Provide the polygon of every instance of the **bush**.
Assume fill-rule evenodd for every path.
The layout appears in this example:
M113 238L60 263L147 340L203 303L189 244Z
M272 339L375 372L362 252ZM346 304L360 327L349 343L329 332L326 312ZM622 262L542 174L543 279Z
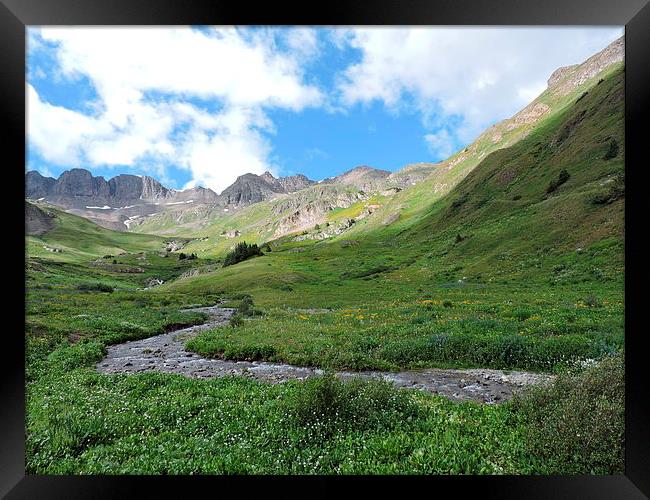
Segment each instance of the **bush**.
M250 316L254 315L253 302L251 297L247 296L242 299L238 308L238 314L241 316Z
M442 305L443 305L443 307L449 308L453 307L453 303L451 301L447 300L445 300Z
M401 422L416 415L417 408L410 398L408 393L395 388L391 383L383 380L364 380L359 377L346 382L338 380L332 373L308 379L295 391L285 403L295 425L321 437L327 437L339 432L352 429L361 430L382 426L389 427L393 423Z
M261 256L263 254L256 244L248 244L244 241L237 244L234 250L228 253L225 258L222 267L226 267L240 262L256 256Z
M601 302L597 297L593 295L590 295L586 297L583 301L586 306L594 308L602 307L602 303Z
M77 286L77 290L88 291L96 291L110 293L114 291L113 287L102 283L94 283L90 282L88 283L82 283Z
M547 469L541 473L552 474L624 474L624 462L625 409L624 402L624 356L620 353L604 359L580 374L562 374L551 386L531 388L528 393L513 399L512 408L525 425L526 445L529 451Z
M230 318L229 323L229 325L234 328L238 327L243 325L243 318L237 313L236 313Z
M606 189L596 192L591 198L591 203L598 205L607 205L625 196L625 188L624 173L621 173L616 175L613 180Z
M615 139L611 139L608 150L607 151L603 157L603 160L607 160L612 159L618 156L619 148L617 141Z
M560 186L567 182L570 177L570 175L566 169L562 169L559 174L557 179L551 181L545 193L550 194L557 190Z
M187 255L185 253L181 252L180 254L179 252L178 258L179 260L183 260L187 258Z

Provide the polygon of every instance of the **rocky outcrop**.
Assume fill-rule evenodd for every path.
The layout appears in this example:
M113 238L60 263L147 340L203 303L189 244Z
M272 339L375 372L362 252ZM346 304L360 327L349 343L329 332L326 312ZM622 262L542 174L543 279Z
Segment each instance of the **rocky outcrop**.
M174 252L183 249L185 245L185 243L181 241L168 241L166 245L165 250L170 252Z
M267 200L279 194L285 194L295 192L306 188L316 183L305 176L301 174L287 177L275 178L270 172L266 171L261 175L257 175L249 173L238 177L234 183L223 191L220 195L220 202L225 205L247 205Z
M26 234L36 236L44 234L55 227L55 215L51 212L40 208L30 203L25 202L25 218Z
M166 198L170 196L170 190L161 185L158 181L151 177L147 176L143 176L141 180L142 182L142 186L141 191L139 197L146 200L161 199Z
M305 189L315 184L315 181L310 180L306 176L301 174L297 174L292 176L284 177L278 179L279 184L281 185L285 192L290 193Z
M107 181L102 177L93 177L91 173L84 169L75 168L68 171L63 172L53 185L51 191L48 195L60 198L70 198L72 200L82 199L82 203L91 200L98 200L104 202L108 199L111 189Z
M567 76L571 72L576 69L579 65L575 64L573 65L561 67L555 70L551 75L547 81L547 87L549 88L554 86Z
M391 172L367 166L358 166L335 177L323 180L322 183L327 184L339 184L353 186L363 191L376 189L383 181L391 175Z
M37 199L43 198L52 192L52 188L56 181L54 178L42 176L38 171L31 171L26 173L26 198Z
M439 167L441 163L435 163L421 162L419 163L409 164L398 171L390 174L386 179L386 183L387 189L384 189L381 194L385 196L390 196L400 190L416 184L420 182L426 178ZM391 193L391 191L396 189L398 190Z
M246 205L259 202L268 199L274 194L284 192L282 188L277 182L270 183L267 178L249 173L238 177L234 183L223 191L220 195L221 201L226 205Z
M142 198L143 190L143 178L134 175L122 174L113 178L108 181L110 195L108 201L113 202L113 206L120 206Z
M625 49L624 44L624 37L620 37L598 53L589 58L581 64L560 68L553 73L548 81L548 88L554 93L558 95L565 95L595 76L612 64L623 61Z
M525 124L532 124L536 122L545 114L549 112L550 108L549 106L543 103L538 102L536 103L532 103L513 116L506 128L510 130ZM499 135L499 141L501 138Z

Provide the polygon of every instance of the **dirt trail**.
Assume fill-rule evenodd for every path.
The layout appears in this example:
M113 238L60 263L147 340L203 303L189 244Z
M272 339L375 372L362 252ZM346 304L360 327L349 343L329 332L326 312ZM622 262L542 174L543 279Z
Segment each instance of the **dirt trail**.
M206 323L140 340L109 346L107 356L97 364L97 370L102 373L135 373L155 370L161 372L182 374L189 377L204 378L232 375L240 375L271 383L278 383L293 379L300 379L323 374L321 369L258 361L252 362L209 359L185 350L184 343L204 330L227 324L235 310L216 305L187 310L205 312L210 316ZM398 372L385 372L375 371L361 372L339 371L335 374L342 379L357 377L371 378L378 377L390 381L397 387L424 390L458 400L470 400L490 404L502 402L511 398L515 392L528 385L543 383L553 379L550 375L522 372L504 372L499 370L483 369L456 370L450 369L423 369Z

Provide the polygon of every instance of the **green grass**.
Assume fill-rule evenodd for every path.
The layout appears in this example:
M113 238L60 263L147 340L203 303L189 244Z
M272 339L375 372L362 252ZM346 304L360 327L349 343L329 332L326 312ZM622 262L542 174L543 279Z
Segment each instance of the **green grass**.
M619 289L600 288L596 296L593 286L543 290L532 287L493 285L477 288L465 285L454 287L434 287L415 300L376 301L354 307L341 307L328 312L309 312L278 307L265 309L265 316L245 320L237 328L218 328L203 332L187 344L188 349L209 356L231 359L267 359L271 361L326 368L362 370L374 369L389 370L424 367L483 367L540 371L556 371L565 369L585 359L598 358L622 348L624 333L623 305ZM587 306L593 295L601 306ZM320 307L332 304L319 301ZM315 301L302 306L315 306Z
M455 404L442 398L419 394L397 394L397 390L365 385L350 388L341 395L357 395L357 404L340 396L340 387L334 390L341 417L336 420L337 432L327 432L333 415L304 416L302 409L327 396L298 381L274 386L239 378L228 378L200 381L177 376L150 373L133 376L104 376L93 371L92 364L101 358L101 344L87 343L60 349L48 357L46 374L30 385L28 392L27 472L41 474L98 473L102 474L297 473L438 473L442 474L485 473L493 474L527 472L534 469L534 462L526 455L521 438L523 429L509 424L512 415L506 406L485 407L474 403Z
M125 252L153 251L164 247L165 239L159 236L134 234L109 230L99 226L84 218L64 212L47 205L46 210L55 214L55 227L42 236L26 236L26 251L32 257L39 257L66 262L77 262L112 254L116 255ZM61 253L55 253L44 250L46 245L52 248L60 249Z

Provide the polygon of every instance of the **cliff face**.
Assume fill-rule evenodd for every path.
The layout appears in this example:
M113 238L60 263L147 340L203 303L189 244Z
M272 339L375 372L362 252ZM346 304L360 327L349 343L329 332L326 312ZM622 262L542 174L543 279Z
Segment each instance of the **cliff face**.
M358 166L338 176L324 180L323 183L330 184L337 184L353 186L359 189L367 191L369 190L376 189L386 179L391 175L391 172L366 166Z
M75 168L68 171L63 172L53 185L51 191L48 195L52 195L62 197L83 198L88 199L92 198L104 201L109 197L111 189L107 181L102 177L93 177L89 171Z
M147 176L143 176L141 179L142 185L141 192L139 196L142 199L148 200L161 199L166 198L170 196L170 190L161 185L158 181L151 177Z
M29 171L26 176L26 197L34 199L38 199L46 196L51 192L56 180L50 177L45 177L36 171Z
M278 194L287 194L307 188L316 183L302 174L286 177L275 178L268 170L261 175L257 175L249 173L238 177L234 183L223 191L220 195L220 202L225 205L247 205L260 202L271 198Z

